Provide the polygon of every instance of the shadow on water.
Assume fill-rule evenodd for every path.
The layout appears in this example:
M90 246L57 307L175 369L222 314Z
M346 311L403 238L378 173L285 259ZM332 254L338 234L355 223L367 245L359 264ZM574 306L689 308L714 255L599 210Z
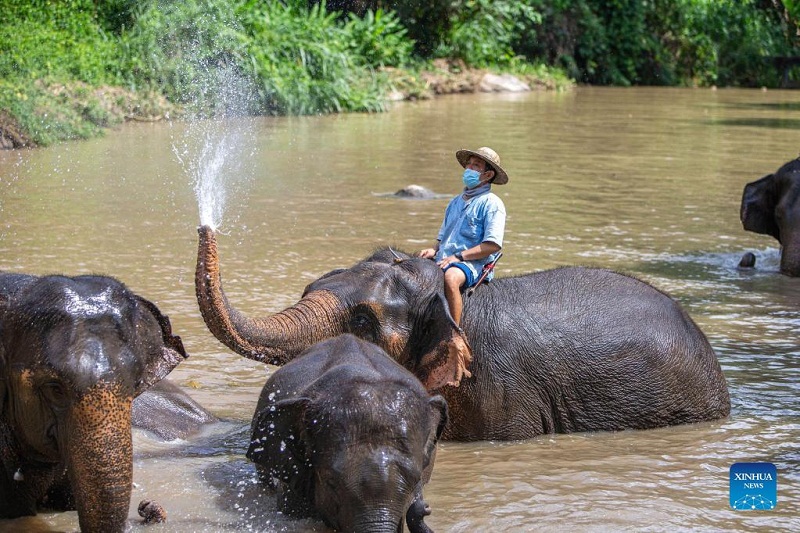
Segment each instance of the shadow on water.
M222 421L211 425L198 435L194 436L188 441L179 440L166 442L151 438L146 432L136 431L142 437L137 439L135 457L139 459L154 459L168 457L194 458L199 457L222 457L237 454L244 455L250 434L250 425L235 421Z
M772 111L800 111L800 102L750 102L746 103L726 104L726 107L734 109L760 109Z
M190 507L201 505L206 508L207 519L190 516L196 513L191 509L175 508L167 509L179 515L180 531L262 531L295 533L315 531L325 532L330 531L321 521L288 517L278 511L275 492L260 480L254 464L245 458L245 454L250 435L250 424L237 421L221 421L188 441L163 442L150 438L146 432L137 432L135 462L139 464L164 462L186 465L181 484L192 484L210 489L213 496L207 496L204 502L193 501ZM172 530L168 519L167 523L150 525L147 530L156 533ZM162 501L155 488L144 487L144 492L156 493L156 501ZM166 501L166 508L177 503ZM43 525L41 531L52 531ZM140 501L135 494L133 500Z
M706 121L706 124L714 127L730 126L739 127L757 127L771 129L783 129L800 130L800 119L778 118L744 118L742 119L727 119Z

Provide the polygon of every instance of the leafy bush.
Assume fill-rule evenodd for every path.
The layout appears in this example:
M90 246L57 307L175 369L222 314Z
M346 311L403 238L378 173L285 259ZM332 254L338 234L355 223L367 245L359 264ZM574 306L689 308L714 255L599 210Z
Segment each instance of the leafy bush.
M368 10L362 18L350 12L344 33L349 39L348 46L352 53L371 66L405 66L411 63L414 46L414 41L407 37L408 32L394 12L387 12L380 9L376 11Z
M116 40L108 35L98 23L95 16L94 3L90 0L75 0L56 2L49 2L45 0L0 0L0 54L0 78L30 80L51 76L63 77L97 84L119 82L118 49Z
M249 0L240 9L241 19L247 35L248 73L257 80L260 99L268 112L279 113L308 114L347 111L378 111L383 109L387 82L369 70L362 68L359 59L348 45L351 41L346 32L337 21L335 13L325 13L324 2L308 9L303 1L273 2Z
M136 19L136 24L122 37L126 60L125 67L130 85L137 89L159 88L171 101L184 105L199 114L223 113L232 110L242 113L254 111L257 105L247 91L248 81L239 66L246 61L246 37L238 20L235 3L218 0L187 0L167 3L149 2ZM240 80L237 101L230 101L232 80Z
M517 55L513 46L519 34L530 29L541 22L541 15L534 7L535 0L464 0L454 14L450 31L435 53L441 57L451 57L463 59L467 64L477 66L506 65Z
M68 139L84 139L102 134L102 127L86 119L80 106L76 107L66 94L54 90L42 82L13 82L0 79L0 109L8 111L14 118L26 137L38 145L46 146L55 142Z
M788 24L781 21L782 13L770 3L759 0L677 0L644 2L640 0L535 0L535 6L543 15L542 21L518 41L514 50L532 60L566 68L571 77L591 84L700 85L719 84L756 86L777 84L777 73L766 58L776 55L790 55L797 40L793 33L795 26L787 10Z

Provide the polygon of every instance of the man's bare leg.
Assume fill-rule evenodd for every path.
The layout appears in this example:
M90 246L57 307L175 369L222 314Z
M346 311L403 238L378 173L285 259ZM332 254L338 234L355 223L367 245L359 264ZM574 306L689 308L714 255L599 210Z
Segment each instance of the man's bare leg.
M451 315L456 324L460 326L460 320L462 312L463 303L460 291L461 286L466 282L466 276L460 268L450 267L444 273L445 283L445 294L449 307Z

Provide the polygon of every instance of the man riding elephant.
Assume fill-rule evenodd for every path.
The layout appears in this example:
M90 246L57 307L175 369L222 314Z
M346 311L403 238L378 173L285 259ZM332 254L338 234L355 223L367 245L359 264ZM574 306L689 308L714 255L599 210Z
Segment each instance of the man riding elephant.
M307 286L299 302L273 316L248 317L236 309L226 297L222 286L216 238L211 228L201 226L195 282L199 306L207 326L216 337L237 353L264 363L282 365L316 342L348 332L379 345L394 359L417 376L428 390L442 393L450 408L450 422L442 438L462 440L517 440L545 433L652 428L722 418L729 414L730 403L726 381L711 345L689 315L669 295L633 277L598 268L568 267L495 280L466 299L460 326L452 319L443 290L443 272L434 262L384 249L349 268L331 271Z
M491 192L491 184L502 185L508 183L508 176L501 166L499 156L492 148L482 147L475 151L463 149L456 152L456 158L464 169L462 179L465 187L462 193L453 198L446 208L445 215L434 247L421 250L417 256L428 259L434 259L444 272L445 294L453 320L459 326L463 307L461 290L475 286L479 281L484 268L497 259L503 243L506 217L505 206L501 199ZM490 269L485 277L487 281L494 277Z

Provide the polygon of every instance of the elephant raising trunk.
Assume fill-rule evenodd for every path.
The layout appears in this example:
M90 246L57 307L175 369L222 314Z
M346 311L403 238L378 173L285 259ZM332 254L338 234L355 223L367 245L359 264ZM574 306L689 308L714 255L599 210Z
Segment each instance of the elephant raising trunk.
M215 237L209 228L201 228L196 281L199 305L209 329L225 344L245 356L265 362L283 363L323 338L349 333L378 345L422 382L428 391L437 391L446 399L451 419L442 438L461 440L518 440L546 433L653 428L723 418L731 411L725 376L708 339L679 304L663 292L635 278L602 269L570 267L493 280L465 299L461 331L451 318L444 295L443 271L432 261L382 249L349 268L329 272L307 286L302 299L292 307L267 319L248 319L229 306L221 287Z
M463 377L470 377L468 367L472 356L465 337L449 315L444 297L440 270L435 268L424 275L417 275L414 265L420 262L433 265L429 260L409 259L398 262L385 261L382 256L364 262L343 279L337 276L341 271L334 271L322 277L329 284L319 289L315 282L308 286L301 300L291 307L269 317L251 318L238 311L229 303L222 286L216 239L213 231L207 225L198 228L199 240L195 281L198 303L207 327L222 342L234 351L248 358L268 364L283 365L317 342L346 333L350 333L379 345L391 356L418 377L429 391L448 385L457 386ZM385 286L396 288L409 295L406 300L392 299L388 301L374 295ZM426 290L426 286L435 286L437 291Z
M338 316L342 316L339 301L332 293L319 291L308 295L293 306L277 314L264 318L249 318L231 306L223 291L215 235L207 225L198 229L199 243L195 283L197 297L201 313L209 329L218 339L235 352L250 359L273 365L283 365L305 349L310 344L342 333L344 326Z

